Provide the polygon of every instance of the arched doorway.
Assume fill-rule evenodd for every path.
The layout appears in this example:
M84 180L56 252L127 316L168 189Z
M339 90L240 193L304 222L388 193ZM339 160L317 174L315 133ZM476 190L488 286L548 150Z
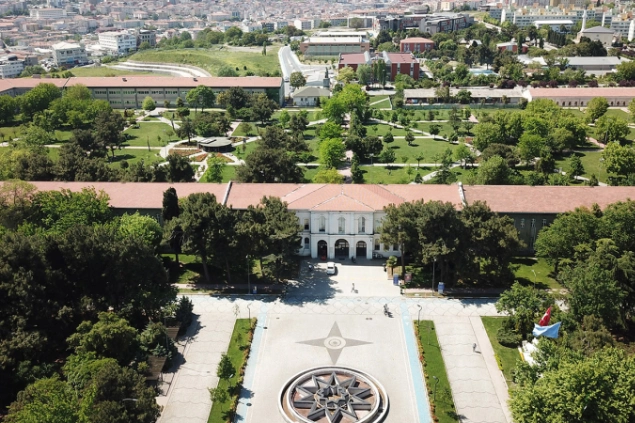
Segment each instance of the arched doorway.
M363 241L358 241L356 245L356 256L359 257L366 257L367 253L367 244Z
M336 241L335 246L335 257L338 258L349 258L349 244L346 240L342 239Z
M328 245L326 241L322 240L318 242L317 247L317 255L320 259L325 260L327 259L328 253Z

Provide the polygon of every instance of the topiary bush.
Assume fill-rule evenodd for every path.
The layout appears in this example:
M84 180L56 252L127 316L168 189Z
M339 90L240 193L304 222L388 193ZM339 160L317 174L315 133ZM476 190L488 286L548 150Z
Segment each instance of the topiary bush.
M505 327L501 327L497 332L497 341L502 345L508 347L517 347L521 343L522 339L522 335L510 329Z

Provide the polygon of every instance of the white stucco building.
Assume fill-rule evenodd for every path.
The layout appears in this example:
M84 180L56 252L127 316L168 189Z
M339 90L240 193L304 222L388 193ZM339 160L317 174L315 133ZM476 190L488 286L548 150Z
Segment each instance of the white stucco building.
M23 71L25 66L23 60L17 60L14 55L13 57L8 57L0 58L0 79L17 78Z
M137 40L135 35L125 31L119 32L105 32L99 34L99 44L104 48L118 54L125 54L137 50Z
M52 45L53 60L56 66L73 65L84 64L88 62L87 55L84 47L78 44L63 42Z

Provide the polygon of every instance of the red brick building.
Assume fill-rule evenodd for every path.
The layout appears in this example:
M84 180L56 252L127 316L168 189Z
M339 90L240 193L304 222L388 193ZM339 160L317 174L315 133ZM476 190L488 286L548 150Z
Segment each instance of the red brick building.
M375 62L382 61L385 63L387 70L386 74L389 81L393 81L398 74L405 74L410 76L417 81L420 75L420 65L418 60L410 53L392 53L382 52L373 54L367 53L362 53L340 54L339 59L338 70L347 66L356 71L358 66L364 64L371 66Z
M433 40L419 37L412 37L400 41L400 52L405 53L420 53L425 51L429 51L435 48L435 44Z

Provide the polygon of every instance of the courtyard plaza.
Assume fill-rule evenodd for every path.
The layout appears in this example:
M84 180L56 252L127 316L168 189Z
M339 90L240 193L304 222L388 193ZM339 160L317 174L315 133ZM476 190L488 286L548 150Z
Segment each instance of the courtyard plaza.
M216 367L221 355L227 348L235 318L258 317L235 422L251 423L282 423L286 421L280 410L281 392L290 379L301 372L321 366L349 368L370 375L384 388L389 402L384 422L431 423L432 419L413 326L418 318L434 320L460 420L466 422L511 423L507 406L507 388L498 368L479 316L498 316L492 299L407 298L400 296L400 289L392 284L378 261L364 260L356 264L346 261L336 261L336 275L327 275L325 262L313 262L314 270L309 269L309 261L303 261L299 279L293 282L284 297L191 295L196 319L181 344L182 358L180 366L166 376L170 383L164 383L158 400L164 407L160 423L207 422L212 403L207 388L217 386ZM386 305L390 314L383 313Z

